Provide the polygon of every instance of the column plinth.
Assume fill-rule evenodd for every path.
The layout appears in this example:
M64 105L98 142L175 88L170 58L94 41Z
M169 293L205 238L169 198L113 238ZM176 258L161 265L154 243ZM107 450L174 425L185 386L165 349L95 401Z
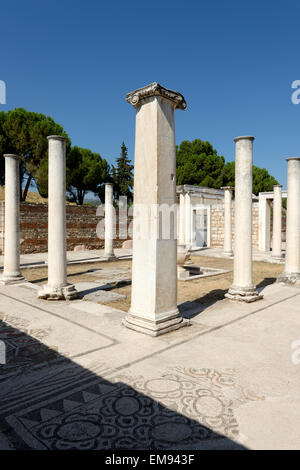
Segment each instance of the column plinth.
M287 158L288 167L287 172L287 210L286 233L286 251L284 272L278 276L277 281L282 283L291 284L300 284L300 157Z
M106 183L105 186L105 242L104 257L107 261L111 261L116 259L113 246L114 234L115 217L115 213L113 203L113 185L110 183Z
M67 279L66 239L66 147L65 138L60 136L48 136L48 142L49 148L48 152L49 156L48 191L48 283L40 288L37 298L48 300L71 300L77 297L77 292L73 284L68 284Z
M234 300L248 302L252 302L261 299L263 296L258 293L252 281L252 163L253 143L254 137L248 136L243 137L238 137L234 139L236 144L235 161L235 234L234 257L234 278L233 283L225 297Z
M179 328L188 324L180 317L177 305L177 263L176 208L176 154L174 120L174 110L187 108L182 94L163 88L157 82L145 87L128 94L126 100L136 108L134 196L133 245L131 307L123 323L128 328L153 336L157 336ZM170 222L169 233L164 235L164 230Z
M228 186L229 187L221 187L224 191L224 245L223 252L225 256L231 257L233 256L232 243L232 196L233 188Z
M19 169L21 157L13 154L4 154L5 162L5 229L4 252L4 268L3 273L0 278L0 284L3 285L17 283L24 280L24 278L20 270L20 169Z

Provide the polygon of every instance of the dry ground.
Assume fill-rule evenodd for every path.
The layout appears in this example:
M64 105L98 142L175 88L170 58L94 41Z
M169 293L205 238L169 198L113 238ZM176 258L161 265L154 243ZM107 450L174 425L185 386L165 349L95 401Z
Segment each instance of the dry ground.
M196 256L198 257L191 257L193 264L204 267L212 267L231 270L230 272L211 277L198 279L193 281L178 281L178 304L187 301L194 301L203 304L209 304L223 298L225 293L232 282L233 274L233 261L229 259ZM99 269L103 269L103 279L112 278L105 273L105 270L115 269L119 267L131 269L131 260L122 260L114 262L103 262L80 265L68 265L68 281L71 283L100 281L102 276L95 276L91 270ZM278 274L282 272L284 266L263 262L253 262L253 276L255 285L259 287L263 287L274 282ZM113 289L113 291L127 296L124 300L118 300L107 304L121 310L128 311L130 304L131 285L126 285L120 286L116 285ZM47 268L25 269L24 272L26 279L39 285L46 283L47 279ZM127 278L131 278L130 272Z

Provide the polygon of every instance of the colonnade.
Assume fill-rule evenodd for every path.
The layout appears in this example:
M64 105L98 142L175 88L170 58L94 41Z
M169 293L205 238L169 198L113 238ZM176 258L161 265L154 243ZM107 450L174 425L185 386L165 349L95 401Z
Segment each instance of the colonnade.
M176 214L171 209L176 206L176 157L175 134L175 109L186 109L185 99L180 93L164 88L156 82L128 94L126 99L136 109L134 209L143 205L144 215L134 212L131 307L123 322L126 327L151 335L156 336L186 325L177 308L177 239L174 229L176 225ZM234 256L234 278L226 297L232 300L251 302L263 298L253 283L252 270L252 174L254 137L250 136L235 137L235 208L234 251L232 241L232 187L224 187L224 256ZM52 300L73 299L77 297L75 286L67 282L66 235L66 142L63 136L49 136L48 258L48 283L39 290L38 298ZM25 281L20 271L19 200L19 157L15 155L4 155L6 175L5 190L5 242L4 269L0 282L6 284ZM279 282L294 282L300 279L300 157L288 158L288 192L286 256L284 273L278 278ZM105 184L105 244L104 257L108 260L115 259L113 244L115 223L114 219L112 183ZM273 224L273 257L281 259L281 230L282 188L278 184L274 188ZM180 194L179 241L183 244L189 235L185 231L191 226L190 193ZM162 221L159 210L163 204L171 210L171 230L169 239L162 236ZM152 230L148 230L148 235L142 237L138 229L143 223L152 224Z

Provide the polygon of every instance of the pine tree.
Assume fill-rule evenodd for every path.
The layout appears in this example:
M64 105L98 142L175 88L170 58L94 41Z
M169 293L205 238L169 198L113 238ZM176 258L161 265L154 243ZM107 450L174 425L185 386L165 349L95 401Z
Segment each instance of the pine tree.
M116 167L112 166L112 176L114 184L114 188L115 198L119 198L119 196L127 196L128 202L132 202L133 177L133 171L134 165L132 165L128 156L128 150L123 141L121 147L121 152L120 156L116 160Z

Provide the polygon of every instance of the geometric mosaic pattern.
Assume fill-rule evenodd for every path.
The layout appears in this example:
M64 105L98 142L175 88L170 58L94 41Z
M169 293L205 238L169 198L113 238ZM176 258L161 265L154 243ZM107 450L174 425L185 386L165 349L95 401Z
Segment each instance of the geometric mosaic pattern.
M4 430L14 448L52 449L196 449L200 443L210 441L217 442L226 439L231 443L238 435L238 424L234 415L234 408L249 400L263 399L238 385L234 371L228 370L220 372L210 369L195 370L177 367L167 372L162 376L149 379L120 374L100 364L87 370L69 361L67 363L42 371L23 388L15 389L13 381L10 385L14 392L4 400L0 400L0 429Z

